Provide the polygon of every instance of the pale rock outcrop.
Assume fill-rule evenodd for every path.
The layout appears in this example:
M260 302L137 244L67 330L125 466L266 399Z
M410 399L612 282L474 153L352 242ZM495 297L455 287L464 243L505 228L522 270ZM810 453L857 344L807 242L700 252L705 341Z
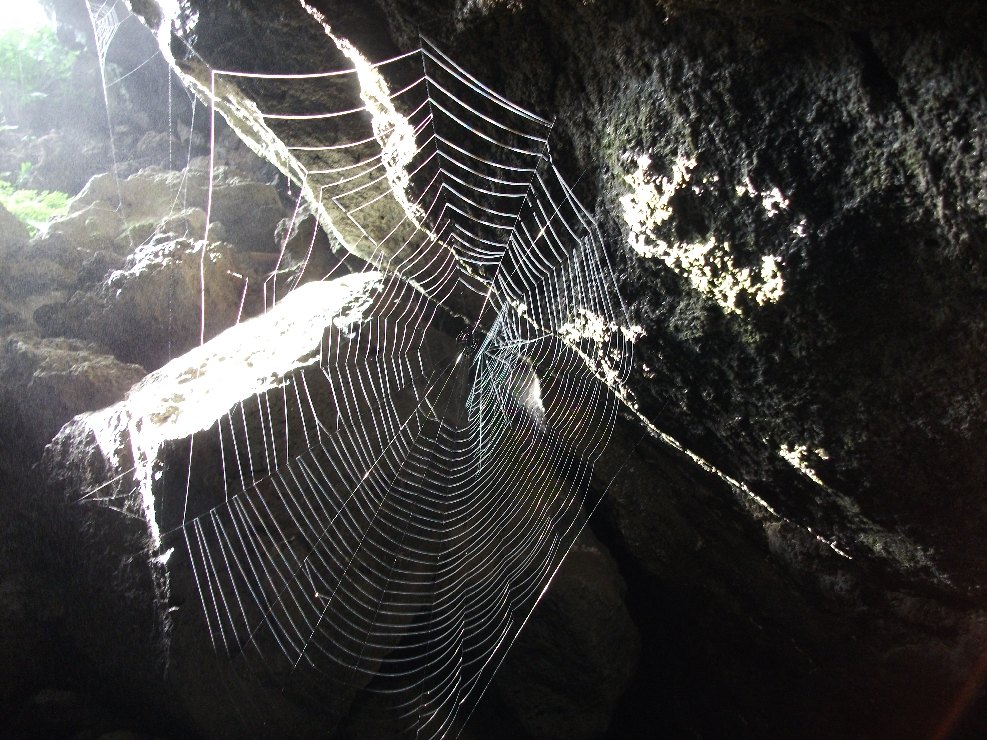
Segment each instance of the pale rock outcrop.
M75 336L100 343L125 361L140 363L148 368L156 368L198 344L202 327L207 338L236 323L245 286L227 244L176 239L138 246L119 269L110 271L94 289L76 292L65 304L50 304L35 312L34 319L47 334Z
M97 667L101 679L135 697L154 697L180 725L211 736L251 732L266 736L313 736L327 728L321 712L303 712L293 698L259 682L241 681L235 663L213 651L187 558L173 528L181 522L186 483L219 486L202 492L203 496L222 496L220 454L206 455L192 480L188 476L191 444L200 451L214 448L219 420L242 402L308 372L319 372L323 334L339 314L354 311L381 292L381 276L371 274L329 283L314 283L294 293L269 312L231 328L147 376L117 405L75 418L61 430L46 451L44 465L50 489L44 504L59 542L52 542L51 566L68 585L72 635L81 653ZM260 440L263 420L252 417L253 439ZM226 686L231 694L217 693L216 686Z
M3 434L7 444L37 455L63 424L77 414L114 403L145 375L144 369L137 365L124 363L104 353L90 343L72 339L54 338L41 339L27 335L12 335L0 347L0 416L4 419Z

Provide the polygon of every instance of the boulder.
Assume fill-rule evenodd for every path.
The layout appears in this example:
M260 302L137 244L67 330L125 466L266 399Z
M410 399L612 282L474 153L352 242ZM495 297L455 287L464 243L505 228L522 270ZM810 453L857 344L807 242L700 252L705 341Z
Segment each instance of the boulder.
M54 260L47 254L36 252L29 246L30 238L26 225L0 205L0 326L10 329L22 329L30 324L33 311L52 296L64 299L76 281L72 270Z
M53 130L35 140L29 142L21 156L33 163L27 182L28 187L43 190L54 190L72 194L79 192L92 175L113 168L113 158L110 145L105 136L105 113L98 109L103 107L102 95L92 96L93 109L85 112L93 116L94 128L87 131L83 128L66 127L59 130Z
M0 257L7 260L10 255L15 253L24 247L29 242L29 233L26 225L0 204Z
M65 304L50 304L34 314L34 320L47 335L73 336L100 343L124 361L138 363L148 368L156 368L199 343L203 310L205 335L207 339L236 322L244 287L231 256L232 250L228 245L211 243L203 250L203 243L177 239L168 241L155 241L139 246L126 260L122 268L108 273L96 288L77 292Z
M66 251L70 250L86 253L112 248L116 239L125 231L127 225L118 208L106 201L96 202L80 208L75 200L69 214L51 221L39 240L39 244L53 251Z
M203 260L201 242L206 229L207 174L202 172L181 173L149 170L119 181L108 173L91 178L84 191L72 201L68 214L52 221L42 233L28 243L26 228L5 211L0 216L8 234L4 257L0 262L0 323L25 331L37 326L46 336L68 336L100 343L125 361L155 368L199 342L204 296L205 338L262 309L263 276L275 265L274 231L284 212L275 190L225 170L217 172L213 213L234 225L229 229L216 220L209 229L210 242ZM237 246L217 241L224 238L237 238Z
M27 333L6 337L0 345L0 456L0 716L0 733L15 737L61 736L63 729L47 724L45 709L24 701L33 690L73 679L72 661L66 661L61 620L64 616L64 583L48 579L41 564L49 549L61 546L49 540L52 520L41 506L36 468L45 446L61 426L75 415L117 402L145 373L141 367L123 364L89 343L58 338L40 339Z
M98 341L117 351L124 360L156 367L198 340L200 289L195 245L205 233L206 174L201 172L180 173L149 170L119 181L110 174L94 176L70 205L69 213L50 222L44 231L29 242L26 227L4 209L0 214L0 322L12 328L29 329L36 323L47 335L70 336ZM245 295L248 281L260 286L254 264L264 267L272 259L257 259L255 255L274 253L274 230L284 213L275 190L224 170L217 173L213 213L235 225L230 230L217 221L210 228L211 245L203 266L206 283L206 336L210 336L234 322L243 309L248 315L263 306L259 290ZM240 240L236 246L214 243L226 237ZM232 259L232 252L243 252L238 264Z
M97 206L120 211L131 233L124 244L140 244L153 233L180 236L196 239L203 238L209 190L209 171L191 168L183 171L168 171L152 167L136 173L127 178L115 179L110 173L93 177L69 208L72 214ZM239 250L271 252L275 249L274 233L278 224L286 215L278 193L271 185L256 182L235 170L219 167L213 174L212 206L210 232L218 224L224 225L224 237Z
M401 706L419 696L418 681L407 682L406 662L432 656L432 640L413 639L442 625L442 654L455 645L465 655L482 656L510 645L541 591L543 579L582 515L552 463L516 483L513 504L500 509L496 492L478 485L477 496L497 505L497 526L479 528L487 509L446 518L443 506L458 512L465 498L454 475L473 448L430 450L432 437L455 447L470 436L466 404L471 371L447 330L448 319L402 282L368 271L301 285L264 314L236 325L150 374L113 407L78 417L64 427L46 450L47 499L65 580L73 584L68 617L79 650L113 683L167 702L181 726L208 736L263 722L262 736L316 737L341 726L355 736L393 731L395 695ZM603 732L635 664L638 638L623 601L621 580L604 548L586 532L520 642L520 655L538 657L511 670L501 685L505 702L531 732L591 737ZM488 454L512 465L524 436L519 431L489 441ZM424 678L442 692L458 690L453 671L438 663ZM463 686L486 686L487 663L477 659L461 667ZM546 532L520 544L517 534L535 518ZM558 452L549 434L539 443L525 454ZM478 619L477 630L461 631L453 625ZM565 658L557 652L562 643L576 646ZM302 621L313 626L287 639ZM437 598L448 589L456 599ZM429 722L449 717L441 710Z
M4 420L4 444L17 449L27 458L38 459L44 447L64 424L75 415L107 406L117 401L146 374L139 365L123 363L87 342L61 338L40 339L29 335L12 335L0 347L0 415Z
M220 425L236 436L231 423L244 425L238 449L258 462L267 455L301 455L309 435L317 434L304 401L283 408L294 428L285 454L268 446L282 388L308 383L316 394L311 401L325 419L331 417L332 399L319 390L323 339L331 334L346 347L347 327L376 301L400 305L401 292L385 291L378 272L303 286L267 313L236 326L150 374L116 406L78 417L64 427L47 449L44 466L50 487L45 506L57 544L49 553L56 580L69 584L69 624L81 655L95 666L104 685L134 700L148 700L186 731L209 736L250 733L266 737L322 737L348 705L347 692L327 697L320 687L327 675L303 671L277 679L277 686L263 681L263 665L253 667L234 645L216 647L214 625L204 618L194 568L195 546L189 551L181 525L186 515L200 515L223 501L225 467L235 463L223 457ZM276 403L257 405L270 392ZM322 698L314 706L310 697L313 691Z

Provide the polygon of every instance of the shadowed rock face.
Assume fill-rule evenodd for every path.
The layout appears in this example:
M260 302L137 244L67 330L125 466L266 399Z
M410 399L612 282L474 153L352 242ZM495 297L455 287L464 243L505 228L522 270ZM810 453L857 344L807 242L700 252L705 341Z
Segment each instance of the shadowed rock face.
M856 559L845 561L803 529L780 522L750 529L701 482L668 460L632 463L640 480L613 486L606 525L627 568L646 636L641 684L614 727L641 731L632 716L658 692L671 695L654 720L680 732L924 736L941 721L976 661L984 562L984 447L987 419L980 374L987 348L982 306L987 209L983 194L985 135L983 16L958 18L959 5L872 3L850 9L823 3L668 3L610 3L387 3L393 29L410 46L417 27L442 38L459 60L524 103L558 113L557 133L574 157L570 172L590 171L577 188L592 199L624 277L623 293L647 335L636 345L634 385L648 418L748 485L784 515L834 539ZM775 300L758 300L770 278L761 269L772 258L784 287ZM752 288L724 301L746 267ZM788 462L799 462L829 486L820 487ZM715 694L716 718L703 712Z
M659 459L657 469L634 459L638 481L611 489L608 528L626 565L644 627L647 656L637 699L623 706L629 716L662 691L672 694L656 719L678 730L718 734L927 735L941 720L976 661L984 567L984 447L987 419L981 375L987 344L981 300L987 281L983 256L987 240L985 133L983 14L958 16L960 5L872 3L842 8L827 3L510 3L387 3L394 30L409 45L417 26L441 37L460 61L523 102L558 113L557 132L573 156L570 172L590 171L577 188L592 199L624 277L623 294L647 334L636 346L634 384L646 416L722 469L745 481L781 513L835 540L856 559L845 561L803 529L777 522L758 533L722 507L705 483ZM717 300L746 267L753 287L764 286L764 258L775 258L783 289L776 300L757 301L757 290L740 291L733 302ZM783 450L830 487L820 487L778 454ZM722 706L714 719L696 694ZM920 564L926 555L951 586ZM912 544L890 545L887 533L909 537Z
M414 44L414 29L435 25L461 60L522 101L558 113L557 130L575 158L571 171L590 170L578 187L596 201L616 259L624 263L624 294L647 333L638 346L636 388L651 418L724 469L749 482L777 508L824 531L840 529L821 492L794 471L778 451L802 448L803 463L888 529L904 528L924 547L935 549L955 580L981 581L983 559L970 557L984 523L975 500L983 485L984 402L975 370L985 351L984 323L975 305L985 283L983 260L984 90L982 15L958 17L959 5L869 3L849 11L830 3L742 3L718 13L699 12L717 3L507 3L387 3L393 28L405 44ZM747 269L754 289L765 286L764 259L777 266L779 297L759 303L757 290L741 291L727 308L716 296ZM651 213L634 213L625 200L632 194L651 202ZM515 55L532 60L518 69Z

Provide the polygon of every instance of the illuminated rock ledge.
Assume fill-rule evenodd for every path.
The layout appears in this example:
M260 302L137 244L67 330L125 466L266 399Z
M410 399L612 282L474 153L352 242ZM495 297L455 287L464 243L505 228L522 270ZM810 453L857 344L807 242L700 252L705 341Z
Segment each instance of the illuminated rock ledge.
M157 695L169 717L208 734L222 735L235 720L228 712L267 712L277 715L279 727L290 734L310 735L325 727L326 718L300 712L292 700L271 687L235 681L236 669L209 647L209 636L201 619L187 556L171 546L176 522L181 520L189 484L204 489L222 484L216 476L215 437L218 419L307 371L320 372L320 349L327 333L361 320L363 311L384 294L387 281L377 272L307 284L289 295L267 314L241 323L147 376L120 403L100 411L81 415L66 424L46 450L44 466L49 483L49 498L41 503L51 527L52 557L66 573L68 616L77 644L124 696ZM194 481L188 472L192 449L196 449ZM243 424L253 427L259 420L246 414ZM218 685L226 685L235 695L227 697Z

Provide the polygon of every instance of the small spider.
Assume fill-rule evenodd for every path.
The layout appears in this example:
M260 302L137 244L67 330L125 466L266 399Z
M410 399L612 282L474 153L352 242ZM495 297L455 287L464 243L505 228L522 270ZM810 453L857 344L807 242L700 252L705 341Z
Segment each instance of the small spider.
M467 327L457 335L457 341L463 348L463 352L467 357L472 358L477 354L480 346L480 339L477 337L473 327Z

